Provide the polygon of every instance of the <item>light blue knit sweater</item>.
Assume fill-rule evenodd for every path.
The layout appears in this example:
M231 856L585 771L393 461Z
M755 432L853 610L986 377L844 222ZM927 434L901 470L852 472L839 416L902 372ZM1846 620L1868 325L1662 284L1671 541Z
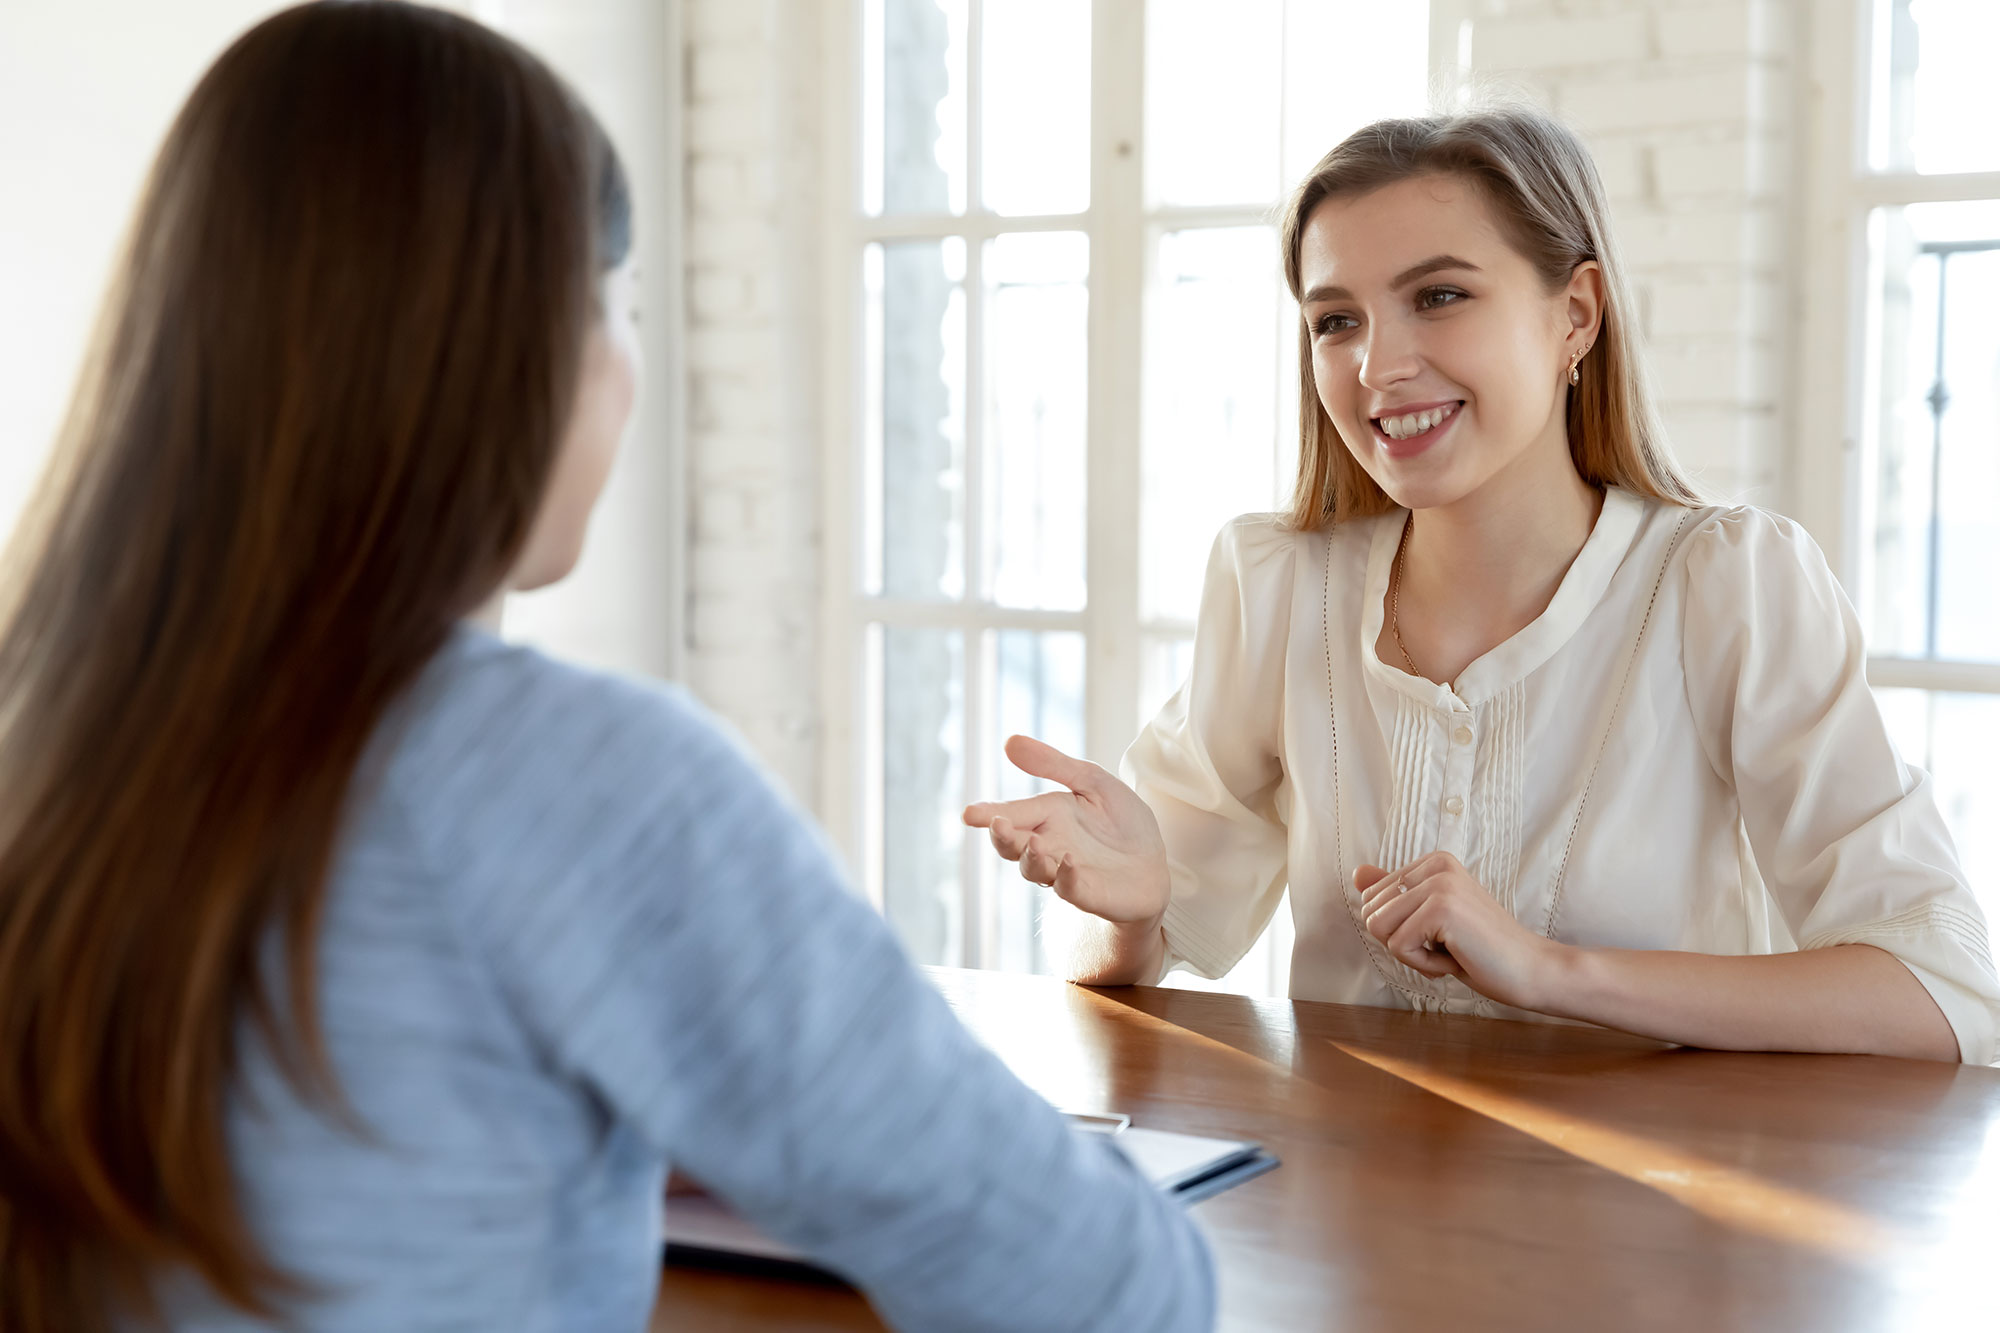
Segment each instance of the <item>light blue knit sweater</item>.
M326 1293L296 1308L288 1326L329 1332L401 1330L643 1330L659 1279L659 1203L668 1162L706 1183L769 1231L855 1279L897 1327L944 1330L1203 1330L1213 1325L1213 1270L1197 1229L1100 1139L1076 1134L961 1028L873 911L847 888L822 841L700 709L676 690L588 672L462 628L384 725L361 781L329 893L320 945L322 1023L336 1073L367 1137L299 1098L253 1041L229 1130L249 1216L275 1259ZM186 1281L167 1284L175 1329L256 1329Z

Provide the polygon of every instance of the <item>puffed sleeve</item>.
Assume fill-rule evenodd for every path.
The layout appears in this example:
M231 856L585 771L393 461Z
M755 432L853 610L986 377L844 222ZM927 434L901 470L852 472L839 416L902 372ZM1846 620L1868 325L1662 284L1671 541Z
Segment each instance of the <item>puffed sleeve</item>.
M1217 535L1207 566L1189 678L1127 750L1120 775L1146 802L1158 819L1170 864L1171 900L1163 921L1169 953L1167 970L1182 964L1212 979L1227 973L1262 933L1282 897L1287 878L1287 832L1276 800L1284 774L1281 757L1285 650L1290 624L1296 538L1274 515L1256 514L1236 518Z
M2000 1001L1983 912L1965 880L1927 774L1901 760L1866 680L1864 643L1857 617L1814 541L1794 523L1759 510L1739 507L1711 517L1688 538L1683 653L1689 696L1711 763L1734 787L1759 870L1802 950L1865 942L1897 956L1923 984L1951 1023L1966 1063L1993 1062Z

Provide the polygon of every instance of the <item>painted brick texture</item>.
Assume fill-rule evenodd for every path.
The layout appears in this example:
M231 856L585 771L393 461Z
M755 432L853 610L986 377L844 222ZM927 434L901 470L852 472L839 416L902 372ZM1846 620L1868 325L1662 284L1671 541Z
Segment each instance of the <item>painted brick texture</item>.
M1637 295L1661 406L1679 455L1715 494L1783 507L1789 490L1785 467L1791 286L1786 250L1797 158L1791 101L1801 61L1797 0L1471 0L1461 6L1461 42L1473 86L1493 86L1528 96L1564 116L1589 142L1613 206L1615 232Z

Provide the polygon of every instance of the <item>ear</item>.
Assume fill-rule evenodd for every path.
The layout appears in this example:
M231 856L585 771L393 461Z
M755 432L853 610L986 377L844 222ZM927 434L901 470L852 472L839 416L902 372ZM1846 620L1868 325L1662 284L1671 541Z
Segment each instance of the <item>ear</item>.
M1578 264L1572 272L1564 296L1566 322L1568 330L1564 345L1565 358L1574 357L1578 351L1593 346L1598 338L1605 306L1605 281L1600 264L1594 260L1587 260Z

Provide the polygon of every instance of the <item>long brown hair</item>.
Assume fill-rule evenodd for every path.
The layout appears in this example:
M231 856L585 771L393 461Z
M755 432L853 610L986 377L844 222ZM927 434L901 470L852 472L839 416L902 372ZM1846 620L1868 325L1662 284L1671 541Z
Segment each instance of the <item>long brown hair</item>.
M304 1089L339 1102L316 1024L313 957L323 889L371 733L460 619L499 587L531 528L573 401L602 271L620 260L626 229L623 177L599 127L547 67L513 43L455 15L382 0L301 5L260 23L216 60L175 120L151 171L50 471L12 546L0 618L0 1181L0 1330L88 1330L155 1313L154 1280L167 1269L192 1271L238 1308L268 1316L295 1284L266 1258L244 1220L228 1154L224 1113L244 1020ZM263 939L282 944L287 993L270 995L257 964Z
M1570 391L1566 423L1571 456L1583 479L1597 485L1614 485L1678 504L1699 505L1703 497L1675 461L1654 408L1639 350L1634 304L1609 227L1609 210L1595 165L1580 140L1558 121L1529 107L1499 106L1453 114L1377 121L1353 133L1322 158L1292 194L1281 225L1285 275L1294 299L1302 299L1301 240L1314 210L1327 198L1350 197L1420 175L1452 175L1471 181L1492 208L1516 249L1533 264L1550 291L1560 290L1580 263L1596 261L1603 272L1605 299L1599 336L1579 367L1580 383ZM1395 504L1346 448L1319 400L1314 378L1310 330L1299 320L1300 426L1299 471L1287 519L1293 527L1312 531L1337 520L1388 512Z

